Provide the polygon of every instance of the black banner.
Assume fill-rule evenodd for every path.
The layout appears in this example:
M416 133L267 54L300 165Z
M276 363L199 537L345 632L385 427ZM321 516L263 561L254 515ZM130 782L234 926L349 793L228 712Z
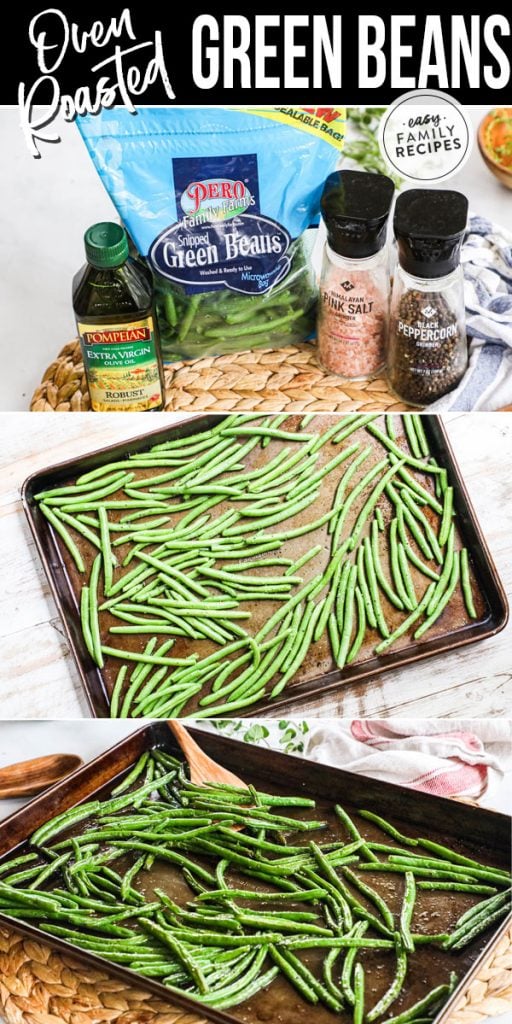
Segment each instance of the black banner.
M62 5L51 9L41 4L18 5L3 43L17 59L3 64L0 102L25 106L48 104L67 117L119 103L124 105L161 104L330 105L349 104L381 105L414 88L442 89L466 104L476 103L503 104L512 99L512 14L494 10L441 9L438 13L395 14L357 9L356 5L341 6L310 15L279 14L265 7L250 14L228 11L209 13L183 5L165 5L135 2L127 4Z

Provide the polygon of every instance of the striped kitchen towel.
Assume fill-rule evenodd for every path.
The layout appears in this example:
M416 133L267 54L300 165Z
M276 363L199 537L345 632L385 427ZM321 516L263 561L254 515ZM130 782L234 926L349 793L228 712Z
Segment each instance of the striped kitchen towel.
M391 718L379 720L367 720L330 717L304 720L252 719L198 720L193 724L208 732L219 732L233 739L292 754L359 774L445 797L472 799L485 806L511 814L512 808L512 721L505 718L456 719L424 718Z
M505 774L512 768L511 745L512 725L505 721L482 720L400 719L356 720L320 720L314 724L310 722L311 730L307 738L305 756L313 760L341 767L349 771L439 796L466 798L494 806Z
M496 410L512 403L512 232L481 217L471 216L462 249L462 263L465 281L465 298L467 331L470 344L470 358L468 370L457 388L430 406L428 411L436 412L450 410ZM512 205L512 199L504 193L504 202Z

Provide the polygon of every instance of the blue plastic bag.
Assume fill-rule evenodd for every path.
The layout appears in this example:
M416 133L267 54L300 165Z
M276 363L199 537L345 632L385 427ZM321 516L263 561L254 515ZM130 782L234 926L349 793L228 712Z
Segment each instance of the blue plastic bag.
M306 110L299 108L164 108L141 108L135 116L122 109L104 110L100 115L79 120L79 128L99 174L140 254L147 259L154 276L164 357L169 360L295 343L312 335L316 296L304 235L309 226L318 222L320 196L325 178L335 167L344 138L344 110L329 108Z

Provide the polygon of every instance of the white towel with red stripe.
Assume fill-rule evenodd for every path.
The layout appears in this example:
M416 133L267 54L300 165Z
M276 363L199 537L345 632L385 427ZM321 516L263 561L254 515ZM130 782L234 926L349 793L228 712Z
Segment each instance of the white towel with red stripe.
M506 771L512 769L512 725L509 721L483 720L423 720L395 719L373 720L330 720L311 721L305 752L306 757L360 774L444 797L471 799L488 806L503 804L503 781Z

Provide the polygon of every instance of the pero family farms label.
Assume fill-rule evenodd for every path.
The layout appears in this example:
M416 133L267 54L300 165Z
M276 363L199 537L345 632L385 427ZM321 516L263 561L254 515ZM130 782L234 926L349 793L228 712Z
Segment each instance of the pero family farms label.
M89 387L92 410L97 411L144 411L160 407L163 401L155 339L155 329L152 316L126 324L87 324L78 322L78 328Z

